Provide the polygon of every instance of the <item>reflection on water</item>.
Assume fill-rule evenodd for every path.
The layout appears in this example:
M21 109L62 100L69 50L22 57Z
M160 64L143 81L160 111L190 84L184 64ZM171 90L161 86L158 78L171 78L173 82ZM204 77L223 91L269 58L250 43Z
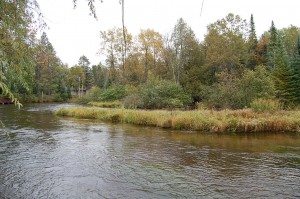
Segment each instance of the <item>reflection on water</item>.
M63 105L30 105L20 110L7 106L0 106L0 119L4 122L11 134L10 138L5 137L0 131L0 198L296 198L300 197L300 136L279 134L267 135L216 135L187 132L171 131L153 128L111 124L82 120L68 119L55 117L51 112Z

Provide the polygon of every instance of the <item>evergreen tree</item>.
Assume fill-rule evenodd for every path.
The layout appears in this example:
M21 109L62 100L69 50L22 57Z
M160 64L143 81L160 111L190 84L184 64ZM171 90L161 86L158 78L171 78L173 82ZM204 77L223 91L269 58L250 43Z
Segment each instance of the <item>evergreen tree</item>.
M281 37L277 35L276 42L277 43L274 43L273 51L274 59L272 60L274 65L273 72L275 86L276 92L276 96L282 101L286 104L293 102L296 100L293 93L293 71L290 65L289 58L286 50L283 44L282 39Z
M278 35L277 28L275 26L274 21L272 21L271 26L269 32L270 35L269 39L269 43L267 47L267 51L268 63L269 67L275 68L275 61L274 61L276 58L276 51L278 48Z
M253 17L253 14L251 14L250 23L250 31L248 43L249 47L249 61L247 65L248 68L253 70L257 64L257 53L258 55L257 48L258 42L256 34L255 25Z
M299 34L297 44L296 55L292 58L291 65L292 70L293 74L291 86L292 92L296 103L300 103L300 68L300 36Z

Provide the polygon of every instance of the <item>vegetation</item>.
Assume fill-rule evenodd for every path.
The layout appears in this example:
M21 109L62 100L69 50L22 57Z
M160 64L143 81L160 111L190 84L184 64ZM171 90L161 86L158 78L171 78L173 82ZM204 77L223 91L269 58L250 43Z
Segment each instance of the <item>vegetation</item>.
M74 107L72 108L64 108L57 111L56 114L60 116L64 116L89 119L94 119L113 122L133 124L138 125L159 127L166 128L186 130L192 130L216 133L255 133L266 132L270 133L287 132L299 132L300 122L300 111L286 111L284 112L278 111L270 113L258 113L248 109L234 111L230 110L217 111L205 110L183 111L176 111L156 110L152 111L142 110L116 109L98 109L92 108Z
M118 101L113 101L111 102L89 102L88 105L99 107L106 108L118 108L122 106L122 103Z
M292 26L278 30L274 22L270 22L270 28L258 38L256 33L254 16L252 14L249 21L231 13L219 20L209 25L203 41L199 41L190 26L181 18L175 24L171 34L164 36L152 29L142 29L138 35L132 35L125 27L109 29L100 33L99 53L106 57L105 63L91 66L89 59L82 54L76 65L69 67L62 63L45 33L38 37L37 32L41 31L44 24L36 0L19 1L15 0L5 0L0 2L0 91L17 103L16 95L20 101L43 101L48 98L57 101L64 101L76 96L79 102L85 103L92 102L106 102L119 101L127 108L161 109L166 108L185 108L193 104L192 98L201 100L202 106L210 108L227 109L238 109L261 106L257 111L262 111L265 103L257 99L276 100L285 108L297 107L300 102L300 93L298 87L300 80L300 28ZM93 15L95 10L93 2L89 1L90 9Z
M282 104L279 100L265 99L260 98L255 100L251 103L251 109L256 112L275 112L283 109L283 105Z

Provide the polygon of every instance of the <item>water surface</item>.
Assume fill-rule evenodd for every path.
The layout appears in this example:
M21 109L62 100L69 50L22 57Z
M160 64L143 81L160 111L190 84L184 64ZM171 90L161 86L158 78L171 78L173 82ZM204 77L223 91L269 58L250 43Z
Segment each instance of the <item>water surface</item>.
M6 126L6 130L0 130L0 198L24 199L39 198L162 198L300 198L300 136L295 134L287 135L280 134L248 135L213 135L206 133L166 130L154 128L114 124L84 120L60 118L53 115L53 111L63 106L73 106L69 104L62 105L48 104L25 105L20 111L13 106L0 106L0 118ZM9 136L5 135L4 131L9 131Z

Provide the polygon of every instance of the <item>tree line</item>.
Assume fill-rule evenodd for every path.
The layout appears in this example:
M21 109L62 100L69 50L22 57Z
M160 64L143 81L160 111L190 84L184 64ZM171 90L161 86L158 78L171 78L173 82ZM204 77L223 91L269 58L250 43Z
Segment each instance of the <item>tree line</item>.
M210 107L235 108L233 109L248 107L252 101L259 98L278 99L287 107L297 106L300 102L300 91L298 87L300 83L300 31L298 27L292 25L282 29L277 29L274 22L270 22L270 27L258 38L256 34L255 24L253 15L246 20L237 15L230 13L222 19L208 25L206 34L203 41L199 41L190 26L181 18L176 23L170 34L163 35L152 29L143 29L137 35L133 35L125 28L114 28L100 32L101 41L98 53L105 57L105 62L92 66L86 56L81 56L77 65L69 67L62 62L56 54L55 50L45 33L38 39L36 34L43 24L36 0L14 1L5 1L0 1L0 87L3 93L8 90L12 93L27 95L55 95L60 101L69 98L72 90L80 95L80 91L96 87L103 91L113 88L122 88L126 85L131 88L123 98L133 99L135 95L142 99L148 100L152 97L144 97L156 92L156 97L165 95L167 99L161 101L181 100L183 104L190 103L185 96L197 96L201 98L203 103ZM161 90L169 90L173 95ZM126 35L124 42L124 30Z

